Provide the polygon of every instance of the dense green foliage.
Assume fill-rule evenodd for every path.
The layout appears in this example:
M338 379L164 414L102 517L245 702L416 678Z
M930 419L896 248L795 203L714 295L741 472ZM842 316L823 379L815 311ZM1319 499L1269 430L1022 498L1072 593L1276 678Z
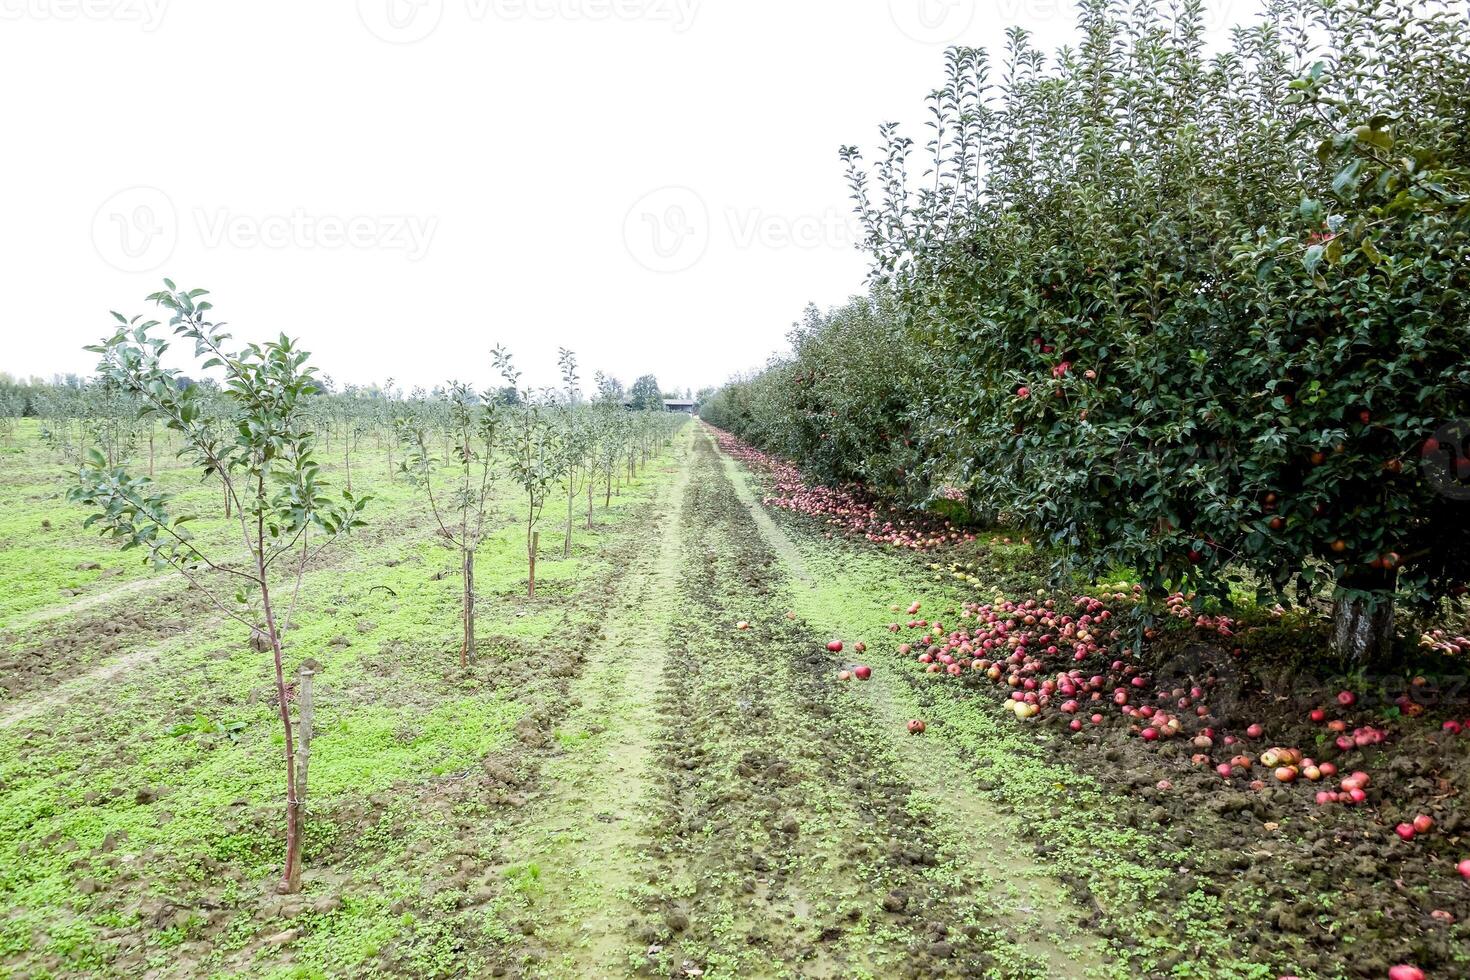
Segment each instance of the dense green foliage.
M1090 0L1080 10L1081 44L1048 59L1013 31L998 82L983 50L950 50L944 85L929 97L931 136L922 177L909 177L912 143L888 125L880 158L869 168L855 148L843 150L879 287L895 291L901 334L887 349L924 377L905 391L926 414L919 424L929 478L955 470L979 511L1009 514L1091 570L1133 566L1154 591L1183 586L1222 597L1243 586L1281 597L1331 588L1341 601L1377 603L1392 595L1425 604L1456 592L1470 575L1464 478L1470 398L1467 237L1470 227L1470 47L1464 5L1284 0L1235 33L1228 51L1205 54L1201 3L1184 3L1170 19L1155 7ZM755 395L803 369L797 356L719 396L763 417L738 427L826 475L834 471L818 450L768 432L779 399ZM847 424L877 430L847 440L855 448L887 428L888 377L842 396L878 408L845 414Z
M662 401L663 395L656 378L652 375L644 375L636 379L629 391L630 407L641 410L661 410L663 406Z
M699 406L703 419L790 459L799 460L815 476L827 482L857 482L894 499L920 504L941 481L946 460L927 421L934 417L924 379L929 369L927 347L906 344L897 309L891 296L880 291L824 313L812 306L790 333L791 356L775 360L756 376L727 384Z

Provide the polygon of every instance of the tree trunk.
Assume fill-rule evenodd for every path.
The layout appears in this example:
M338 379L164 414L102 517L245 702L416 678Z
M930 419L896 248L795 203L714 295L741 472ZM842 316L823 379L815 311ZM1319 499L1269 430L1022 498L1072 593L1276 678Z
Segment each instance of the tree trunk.
M563 550L563 560L570 559L572 542L574 501L575 489L569 472L568 481L568 493Z
M594 527L593 519L594 505L594 484L595 472L590 474L587 483L587 497L586 530L591 531Z
M463 552L462 572L463 576L463 639L460 662L460 667L465 668L476 660L475 637L474 553L466 548Z
M1371 594L1367 596L1340 596L1334 601L1333 620L1333 647L1338 657L1347 662L1360 666L1387 661L1391 657L1394 637L1393 591L1397 575L1396 570L1371 570L1358 575L1343 577L1341 587Z
M284 870L279 892L293 895L300 890L301 864L301 804L297 793L295 744L284 677L283 658L280 640L274 617L267 581L263 555L257 551L257 570L268 639L272 648L280 718L283 725L287 791L286 818L287 845Z
M604 505L604 509L610 508L610 502L612 494L613 484L613 476L614 464L610 463L607 470L606 491Z
M532 532L528 558L529 560L528 598L533 599L535 592L535 581L536 559L539 546L539 531Z

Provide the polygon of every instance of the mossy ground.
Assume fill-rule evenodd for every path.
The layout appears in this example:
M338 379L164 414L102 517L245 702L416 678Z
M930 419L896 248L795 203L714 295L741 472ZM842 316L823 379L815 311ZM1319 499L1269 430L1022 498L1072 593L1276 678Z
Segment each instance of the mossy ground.
M522 511L511 486L498 487L495 533L477 560L480 661L460 670L456 564L411 488L389 480L386 457L365 446L353 462L357 488L375 494L367 529L308 571L286 651L291 669L309 657L319 665L304 892L275 895L281 852L281 738L267 659L187 589L79 529L83 513L63 501L64 467L21 433L22 451L0 457L0 643L8 692L0 704L0 976L645 976L1340 977L1413 944L1444 962L1466 964L1464 923L1406 926L1402 917L1456 904L1456 881L1408 877L1400 899L1376 885L1388 861L1365 814L1327 825L1279 791L1218 808L1219 794L1183 761L1145 754L1123 734L1084 737L1013 719L989 687L921 673L894 651L892 605L917 601L947 619L962 600L1034 593L1048 563L1033 547L998 536L952 556L970 570L825 534L820 524L761 506L758 482L691 425L584 529L579 513L571 559L559 559L560 515L547 511L536 600L526 600ZM1318 856L1340 848L1377 876L1340 888ZM159 470L184 501L208 514L212 492L175 467ZM872 681L839 683L836 672L860 660L874 667ZM204 541L226 543L224 522L202 520ZM1155 792L1161 765L1188 792ZM1436 775L1454 790L1463 753ZM908 718L928 721L922 737L906 733Z
M355 468L357 487L375 495L366 532L340 545L306 576L286 651L290 669L308 657L318 662L306 883L301 900L284 902L271 895L281 850L282 741L267 657L251 649L240 628L191 603L192 621L164 639L133 623L185 592L179 584L79 528L85 513L64 501L66 470L21 434L25 452L8 455L0 477L5 538L4 651L66 657L65 672L40 671L47 683L0 704L0 970L38 976L83 973L353 973L384 962L413 975L456 973L499 939L493 915L436 915L438 863L463 841L437 804L499 752L520 744L517 726L551 696L564 638L596 621L602 598L592 594L618 570L608 556L644 531L638 514L667 474L653 467L596 513L596 531L576 527L572 559L546 548L538 565L538 597L526 600L524 534L511 487L498 488L498 527L477 558L481 659L469 672L458 669L458 585L454 555L437 544L411 487L388 480L385 456L365 452ZM178 486L182 507L208 508L213 494L177 467L159 470L159 482ZM205 545L225 542L223 519L198 522ZM123 676L110 676L107 665L139 655ZM554 513L543 536L560 542ZM115 622L124 630L89 632Z

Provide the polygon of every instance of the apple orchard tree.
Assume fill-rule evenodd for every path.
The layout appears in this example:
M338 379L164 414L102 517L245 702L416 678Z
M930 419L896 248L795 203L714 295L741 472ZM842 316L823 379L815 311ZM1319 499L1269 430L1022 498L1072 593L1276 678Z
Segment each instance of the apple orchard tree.
M224 325L210 321L205 289L182 291L165 279L166 289L148 298L168 311L174 334L192 341L202 371L221 370L222 416L205 412L200 387L160 363L170 343L151 334L161 323L114 313L119 329L100 344L86 348L100 354L99 376L140 399L144 416L156 419L182 437L181 453L205 478L223 485L222 514L238 523L237 547L199 548L187 527L194 516L175 512L173 498L146 477L134 477L93 448L69 496L98 511L86 520L130 548L144 548L155 565L175 568L226 617L241 624L271 652L280 722L283 728L286 802L286 853L281 891L299 891L305 813L298 787L296 748L284 672L282 632L289 624L305 571L324 548L363 523L357 516L369 499L346 492L333 501L319 477L306 403L318 389L307 355L284 335L272 342L231 349Z
M1136 567L1155 595L1176 587L1223 599L1244 588L1266 598L1332 592L1337 653L1360 663L1389 654L1395 600L1427 605L1462 592L1470 573L1467 429L1470 403L1470 50L1464 4L1352 6L1313 0L1280 0L1217 56L1204 55L1202 4L1186 1L1167 19L1163 8L1085 0L1079 12L1083 41L1049 59L1014 30L998 85L983 50L950 50L945 83L930 97L931 132L922 180L908 178L909 140L885 125L883 151L870 167L852 147L843 151L878 280L899 290L910 336L940 351L934 426L951 432L979 509L1013 514L1091 571Z

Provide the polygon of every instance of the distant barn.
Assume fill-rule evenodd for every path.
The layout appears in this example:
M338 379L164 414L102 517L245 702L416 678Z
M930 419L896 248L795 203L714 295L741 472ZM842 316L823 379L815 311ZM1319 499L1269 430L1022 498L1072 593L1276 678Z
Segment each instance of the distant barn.
M666 411L671 412L678 412L688 414L697 414L698 402L693 400L679 399L663 399L663 404ZM632 408L633 402L632 398L624 398L622 403L625 408Z

